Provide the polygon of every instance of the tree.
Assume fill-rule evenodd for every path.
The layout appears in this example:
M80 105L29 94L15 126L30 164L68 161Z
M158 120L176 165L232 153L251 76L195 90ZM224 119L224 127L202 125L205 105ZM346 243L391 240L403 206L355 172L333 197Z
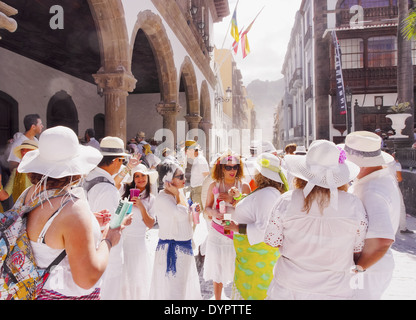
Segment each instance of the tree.
M406 127L403 131L403 134L408 135L412 143L414 139L413 133L414 123L414 77L413 73L412 50L411 45L412 39L416 38L416 11L414 9L409 12L408 0L398 0L398 17L399 23L397 41L398 45L397 86L398 96L397 103L403 103L408 102L412 105L411 112L412 116L406 123Z

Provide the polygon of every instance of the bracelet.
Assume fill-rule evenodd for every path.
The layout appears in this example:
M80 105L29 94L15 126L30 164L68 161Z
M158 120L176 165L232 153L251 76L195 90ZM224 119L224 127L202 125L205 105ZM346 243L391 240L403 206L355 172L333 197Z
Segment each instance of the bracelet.
M3 187L0 183L0 191L4 190L3 189Z
M367 271L361 267L362 266L357 265L356 264L352 270L353 273L361 273Z
M112 244L112 243L109 239L105 238L101 240L101 242L105 241L109 244L110 248L111 249L113 245Z
M242 199L243 195L241 192L239 197L233 197L234 200L238 201Z

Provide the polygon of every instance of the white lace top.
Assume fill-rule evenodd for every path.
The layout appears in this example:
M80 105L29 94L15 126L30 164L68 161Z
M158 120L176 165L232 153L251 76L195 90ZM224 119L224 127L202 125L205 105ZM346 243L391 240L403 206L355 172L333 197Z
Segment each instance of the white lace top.
M265 235L265 242L274 247L280 247L281 258L277 262L275 269L275 280L288 289L302 291L327 294L335 292L341 296L348 296L351 290L349 283L351 276L350 270L354 265L353 254L361 251L364 245L368 222L364 208L360 200L348 193L339 190L339 202L338 211L329 206L321 213L316 202L312 205L309 213L303 212L304 197L301 190L297 189L283 194L274 207Z

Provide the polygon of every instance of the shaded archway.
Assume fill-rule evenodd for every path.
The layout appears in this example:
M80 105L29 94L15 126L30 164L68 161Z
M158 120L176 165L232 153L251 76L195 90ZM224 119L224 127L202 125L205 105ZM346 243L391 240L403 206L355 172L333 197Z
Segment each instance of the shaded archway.
M65 91L61 90L54 95L50 100L48 104L47 111L47 127L49 128L54 127L60 125L68 127L72 129L78 136L78 124L79 122L77 109L73 101L71 96Z
M187 104L186 109L188 115L200 115L198 89L197 85L197 81L195 71L191 59L187 56L184 61L181 67L180 76L180 92L184 91L186 94L186 100Z
M14 133L18 132L18 102L9 95L2 91L0 91L0 116L1 114L0 121L0 147L6 145L8 140L13 137Z
M152 51L158 75L160 95L160 101L167 103L177 102L178 100L177 87L177 72L173 57L173 50L165 28L160 17L149 10L147 10L139 13L132 35L130 49L130 61L133 61L134 55L138 48L136 42L145 36L149 44Z

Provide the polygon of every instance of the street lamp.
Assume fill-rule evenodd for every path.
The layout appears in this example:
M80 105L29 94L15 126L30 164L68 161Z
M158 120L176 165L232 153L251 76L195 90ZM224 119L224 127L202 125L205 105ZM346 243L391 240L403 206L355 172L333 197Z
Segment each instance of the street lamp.
M228 87L226 91L226 98L225 98L221 96L221 97L217 95L215 99L216 103L223 102L229 102L231 100L232 96L232 91L230 87Z
M347 132L348 134L351 133L352 121L351 109L352 97L352 92L350 88L348 86L345 91L345 94L347 106Z

